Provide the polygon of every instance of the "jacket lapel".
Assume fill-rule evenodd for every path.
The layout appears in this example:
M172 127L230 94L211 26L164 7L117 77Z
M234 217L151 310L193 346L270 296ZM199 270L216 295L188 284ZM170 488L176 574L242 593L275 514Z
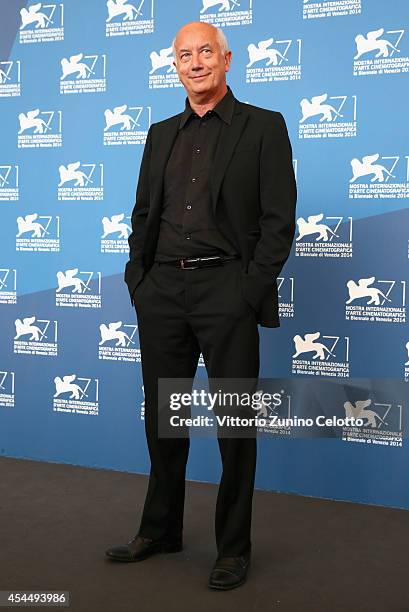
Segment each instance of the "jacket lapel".
M211 177L211 192L213 211L215 211L222 181L228 165L248 119L248 114L245 110L245 106L236 100L235 105L235 110L233 115L231 124L228 125L223 122L212 168Z

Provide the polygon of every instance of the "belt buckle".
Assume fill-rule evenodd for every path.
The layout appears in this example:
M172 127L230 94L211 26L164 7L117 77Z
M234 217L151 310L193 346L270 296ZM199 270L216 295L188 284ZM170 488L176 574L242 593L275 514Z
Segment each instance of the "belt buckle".
M189 257L185 259L180 259L180 265L181 269L196 269L200 266L186 266L184 262L189 261ZM191 257L190 259L192 261L198 261L198 258L192 259Z

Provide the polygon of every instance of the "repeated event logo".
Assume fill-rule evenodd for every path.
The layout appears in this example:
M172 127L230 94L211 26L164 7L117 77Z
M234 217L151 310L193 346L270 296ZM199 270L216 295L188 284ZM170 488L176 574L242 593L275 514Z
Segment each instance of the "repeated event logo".
M15 97L21 95L21 60L8 60L6 61L0 61L0 97Z
M63 3L55 4L44 4L39 2L20 9L21 23L19 33L19 41L21 44L60 41L64 40L64 7Z
M68 58L65 57L61 59L60 94L97 93L106 91L106 54L85 54L81 52Z
M279 436L287 436L291 435L292 431L291 423L290 419L294 418L292 406L292 398L291 394L282 389L277 394L273 394L271 401L267 404L262 400L263 396L263 389L257 389L256 392L260 399L260 407L255 410L255 417L261 422L257 427L258 433Z
M16 220L17 225L16 244L16 251L21 252L59 252L60 248L60 216L44 215L40 215L36 212L22 216L18 216Z
M4 268L0 267L0 304L17 304L17 270L13 268Z
M7 165L0 165L0 201L19 201L19 166L16 164L9 164Z
M120 213L110 217L104 216L101 221L103 228L103 233L101 237L101 253L117 253L115 254L129 253L128 237L132 230L130 223L131 223L131 217L129 216L125 217L125 213Z
M18 116L19 125L18 138L18 148L46 148L50 147L54 148L62 146L62 111L45 110L41 111L39 108L25 112L21 112Z
M404 376L405 380L409 380L409 340L405 345L407 361L404 364Z
M353 244L352 240L353 232L353 221L352 217L335 216L324 216L324 212L316 215L311 215L306 218L300 217L296 220L297 230L295 255L301 257L317 257L350 258L353 254Z
M350 339L346 336L344 337L332 335L322 335L320 331L311 333L307 333L303 335L295 335L293 339L295 351L292 357L292 374L305 374L321 376L349 377L349 359Z
M355 320L369 322L405 323L406 319L406 281L388 280L376 280L375 276L367 278L362 278L357 281L353 280L348 280L346 286L348 293L348 298L346 302L345 318L349 321Z
M381 198L394 199L401 199L409 197L409 155L403 156L395 155L383 156L378 152L372 154L363 156L362 158L353 158L350 162L352 174L349 180L349 199L377 199Z
M14 407L15 403L15 372L11 371L0 371L0 407L9 408Z
M80 161L75 161L58 167L60 180L58 184L58 200L63 200L98 201L103 200L104 194L104 168L102 163L84 163Z
M282 318L293 318L295 313L294 296L294 277L277 277L277 283L279 306L279 316Z
M362 427L353 426L355 427L344 426L342 429L342 440L351 443L357 442L381 445L393 447L402 447L403 437L402 405L394 402L377 402L370 398L353 402L349 401L345 402L343 406L346 417L352 417L361 419L365 422Z
M103 323L99 326L100 334L98 357L101 360L133 362L141 362L139 346L138 348L136 340L137 337L136 332L139 327L135 324L125 324L120 320L115 322Z
M151 64L151 68L149 74L149 79L148 83L149 89L154 89L159 88L163 89L179 87L184 87L180 81L173 63L174 59L172 46L169 46L158 51L154 50L149 55Z
M142 34L149 34L154 32L154 16L153 12L154 0L139 0L134 4L128 0L108 0L106 3L107 8L106 29L106 37L135 35Z
M303 139L347 138L357 136L357 95L350 95L329 96L327 92L323 94L309 98L303 98L300 103L301 115L299 122L298 138Z
M249 60L246 69L246 83L254 83L278 81L298 80L301 79L301 57L302 43L301 39L275 39L273 37L256 43L252 42L247 46Z
M57 281L56 296L56 306L67 307L92 308L101 308L101 280L102 276L101 272L89 271L81 271L77 268L56 272Z
M54 377L55 392L53 398L53 411L56 412L97 416L99 412L99 378L80 377L73 373L62 377L58 376Z
M123 103L123 105L105 109L104 114L105 119L104 136L104 145L112 146L113 145L124 145L145 144L148 131L151 124L151 106L129 106Z
M251 25L253 21L253 0L201 0L200 21L212 24L217 27L242 26Z
M360 33L355 36L356 52L354 57L353 72L353 76L369 76L393 74L407 73L409 69L409 55L401 55L400 46L405 33L405 29L387 30L380 28L366 33Z
M303 0L303 19L310 19L355 15L360 14L362 9L361 0L322 0L318 1L312 0Z
M38 355L52 357L58 355L58 322L46 319L37 319L36 316L30 316L22 319L18 318L15 321L15 332L13 349L15 354Z

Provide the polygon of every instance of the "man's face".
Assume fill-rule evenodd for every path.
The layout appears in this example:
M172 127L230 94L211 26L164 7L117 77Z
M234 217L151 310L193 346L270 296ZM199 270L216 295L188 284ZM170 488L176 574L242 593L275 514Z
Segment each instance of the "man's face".
M186 90L189 97L216 95L224 90L226 81L226 73L229 69L231 58L231 52L222 53L216 34L216 29L200 23L187 25L178 32L175 42L176 55L174 64L177 70L180 79Z

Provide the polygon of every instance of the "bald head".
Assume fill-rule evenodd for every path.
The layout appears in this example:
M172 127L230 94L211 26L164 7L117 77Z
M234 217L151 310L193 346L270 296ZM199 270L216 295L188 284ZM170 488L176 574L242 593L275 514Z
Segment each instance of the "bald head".
M215 36L220 48L220 51L224 54L229 50L227 38L222 30L210 24L203 22L191 22L181 27L172 42L172 48L174 57L176 57L176 46L178 37L183 36L184 32L191 33L191 32L196 33L200 31L200 30L204 32L208 31L211 36Z
M230 66L231 52L228 48L227 41L222 31L214 26L203 22L192 22L183 26L177 33L173 42L174 62L179 78L186 90L191 104L207 105L220 100L227 91L226 76Z

